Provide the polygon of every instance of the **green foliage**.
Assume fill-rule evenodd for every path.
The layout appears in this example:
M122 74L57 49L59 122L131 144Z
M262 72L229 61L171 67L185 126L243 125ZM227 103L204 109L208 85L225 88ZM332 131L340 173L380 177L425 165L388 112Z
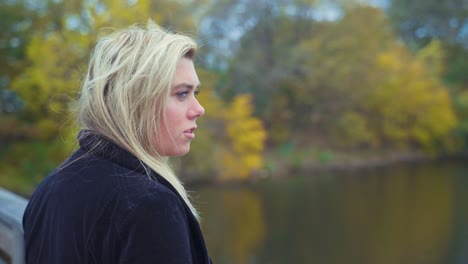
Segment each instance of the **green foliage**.
M291 48L290 59L286 61L291 69L292 74L287 75L281 82L282 88L274 98L273 103L280 102L286 102L281 105L272 104L266 120L273 124L279 116L282 122L285 118L290 127L300 127L291 136L301 143L312 145L363 145L363 140L374 141L373 136L365 128L368 117L367 113L362 111L362 107L369 94L380 81L376 78L375 57L390 45L393 37L388 29L388 23L382 12L376 8L366 7L360 7L350 10L341 20L330 22L310 23L312 35L306 35ZM358 131L349 131L346 124L359 118L361 127ZM281 119L286 110L299 114L291 114ZM277 138L277 130L271 129L272 138Z
M317 156L317 160L321 162L322 163L327 163L334 160L334 155L332 151L326 150L321 150L323 151L318 151Z
M49 142L31 141L26 141L5 145L0 152L0 160L3 160L0 164L0 186L16 192L25 196L29 196L41 180L63 161L64 157L71 154L73 150L76 146L72 138L58 138Z
M26 1L20 0L16 1L0 1L0 28L0 61L2 62L0 65L0 114L5 114L9 112L17 111L22 105L16 94L8 90L12 80L19 74L26 65L24 60L25 56L25 48L30 39L30 35L27 28L31 24L31 20L38 15L32 10L25 8Z
M443 49L445 54L444 63L446 67L443 73L443 78L446 83L452 87L456 87L457 89L461 89L465 90L468 89L468 74L466 74L468 71L468 48L456 45L443 44Z
M376 142L376 136L370 129L367 118L355 112L345 112L339 119L336 124L332 129L335 136L336 143L342 146L348 147L353 146L374 146Z

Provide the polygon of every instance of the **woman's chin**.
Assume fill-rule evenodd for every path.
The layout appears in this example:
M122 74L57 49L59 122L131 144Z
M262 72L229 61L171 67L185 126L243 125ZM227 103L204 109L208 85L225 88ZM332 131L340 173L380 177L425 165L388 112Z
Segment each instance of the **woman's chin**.
M190 144L187 144L187 146L176 148L178 149L174 149L167 151L163 152L162 156L173 157L178 157L183 156L189 153L190 149Z

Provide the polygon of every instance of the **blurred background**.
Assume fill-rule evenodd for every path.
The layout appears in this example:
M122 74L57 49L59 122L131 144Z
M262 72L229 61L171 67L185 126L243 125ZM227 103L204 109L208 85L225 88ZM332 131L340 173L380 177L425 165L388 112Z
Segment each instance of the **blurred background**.
M135 23L145 23L149 17L166 28L195 37L200 45L196 66L202 85L199 99L206 109L190 154L173 161L177 171L191 191L203 218L202 223L209 251L215 263L347 263L366 264L405 263L468 263L468 51L468 0L456 0L139 0L115 1L79 0L0 0L0 186L28 198L42 179L76 149L77 128L71 106L78 95L92 46L101 35Z

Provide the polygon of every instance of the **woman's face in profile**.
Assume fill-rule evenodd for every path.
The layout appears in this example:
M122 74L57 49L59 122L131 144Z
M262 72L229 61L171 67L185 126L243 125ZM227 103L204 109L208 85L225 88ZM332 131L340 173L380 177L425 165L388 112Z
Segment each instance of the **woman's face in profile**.
M164 156L179 156L187 154L190 149L190 143L195 138L196 122L197 118L202 116L205 110L198 101L196 97L198 91L198 87L200 83L194 67L193 60L186 58L182 58L177 65L175 74L172 81L172 89L164 110L166 123L160 124L161 129L160 140L157 144L159 152Z

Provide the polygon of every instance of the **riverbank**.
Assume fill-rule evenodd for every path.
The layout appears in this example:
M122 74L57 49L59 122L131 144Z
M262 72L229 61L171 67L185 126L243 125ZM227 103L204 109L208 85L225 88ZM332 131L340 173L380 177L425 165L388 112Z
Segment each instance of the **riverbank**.
M268 171L266 176L275 177L283 177L291 173L309 173L329 171L346 171L389 167L402 164L411 164L425 162L429 162L444 159L459 159L468 158L468 152L464 152L448 154L431 154L420 151L394 151L364 152L334 152L330 151L324 152L317 152L299 155L290 155L286 156L276 155L271 155L269 163L274 162L275 166L271 166L272 170Z
M384 169L405 164L409 165L419 163L432 162L440 160L461 159L468 159L468 152L464 152L449 154L439 154L435 155L419 151L394 151L363 152L314 151L280 152L268 153L265 157L265 165L263 170L253 173L250 178L241 180L233 179L226 181L212 180L208 179L189 181L186 183L190 186L212 184L233 186L246 184L266 179L285 179L299 175L313 175L317 173L330 172L338 172L355 171L371 169Z

